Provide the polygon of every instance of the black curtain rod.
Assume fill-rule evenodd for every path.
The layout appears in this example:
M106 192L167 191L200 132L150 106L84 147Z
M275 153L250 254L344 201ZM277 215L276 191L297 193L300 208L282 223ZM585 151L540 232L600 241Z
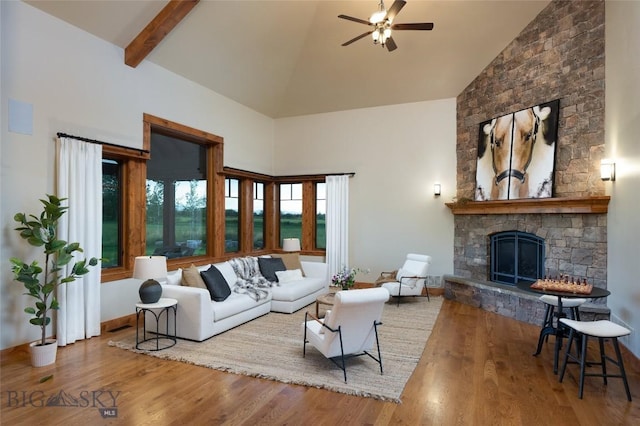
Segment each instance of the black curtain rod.
M91 143L110 146L115 147L136 151L142 153L147 154L150 152L147 150L127 147L111 143L82 137L66 134L67 133L58 132L56 137L65 137L74 139L86 142Z

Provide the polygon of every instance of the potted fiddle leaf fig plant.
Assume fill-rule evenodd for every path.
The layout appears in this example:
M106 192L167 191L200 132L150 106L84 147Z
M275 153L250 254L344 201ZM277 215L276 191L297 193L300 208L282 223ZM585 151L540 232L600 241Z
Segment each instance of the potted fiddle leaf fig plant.
M21 225L15 229L30 245L43 248L44 262L42 266L35 260L28 263L14 256L10 260L15 280L23 283L26 290L26 295L35 299L34 305L25 308L24 312L31 315L30 323L41 328L41 338L30 345L32 365L37 367L51 364L55 362L57 347L57 340L46 338L46 328L51 322L51 311L60 308L56 296L56 289L59 284L72 282L89 272L89 267L97 265L99 258L75 260L74 253L82 253L83 251L78 242L70 243L58 238L58 222L68 208L60 203L66 199L57 197L53 195L47 195L47 199L40 200L43 205L42 211L39 216L17 213L13 218ZM69 265L73 265L66 272L62 273L63 268Z

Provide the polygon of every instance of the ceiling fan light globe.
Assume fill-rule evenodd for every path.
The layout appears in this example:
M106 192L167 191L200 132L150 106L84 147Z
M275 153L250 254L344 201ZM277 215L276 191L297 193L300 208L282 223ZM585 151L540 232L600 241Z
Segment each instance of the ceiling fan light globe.
M380 34L378 30L372 32L372 37L374 41L374 43L377 43L380 37Z
M387 28L384 30L383 37L385 40L390 37L391 37L391 29L389 28Z
M372 14L369 20L372 24L376 24L382 22L384 19L386 15L386 10L381 10Z

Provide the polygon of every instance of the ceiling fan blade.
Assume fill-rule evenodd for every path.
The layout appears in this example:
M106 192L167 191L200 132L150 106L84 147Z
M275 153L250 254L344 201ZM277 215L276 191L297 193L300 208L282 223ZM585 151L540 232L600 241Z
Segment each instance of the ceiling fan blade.
M404 24L393 24L391 27L392 30L432 30L435 24L431 23L406 23Z
M406 2L407 1L401 0L396 0L392 5L387 12L386 19L388 19L392 21L400 10L405 6Z
M340 14L342 15L338 15L338 17L343 19L348 20L359 23L367 25L373 25L368 21L358 18L353 17L346 15Z
M386 39L385 45L390 53L392 51L398 48L393 38L390 37Z
M347 46L371 34L374 31L368 31L342 44L342 46Z

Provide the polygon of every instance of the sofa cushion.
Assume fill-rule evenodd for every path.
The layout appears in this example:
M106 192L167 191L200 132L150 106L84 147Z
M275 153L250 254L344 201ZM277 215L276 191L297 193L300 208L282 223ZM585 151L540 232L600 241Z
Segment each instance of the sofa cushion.
M182 270L183 269L179 268L177 270L169 272L166 279L166 284L169 285L181 285L182 277Z
M417 282L417 278L404 278L407 277L414 277L418 275L414 272L404 269L400 268L402 269L399 269L396 277L397 282L401 282L403 284L401 285L406 285L414 289Z
M279 271L275 272L276 275L279 283L286 283L294 281L298 281L302 280L302 273L300 269L296 269L292 270Z
M285 265L287 270L291 270L300 269L302 272L303 277L304 275L304 271L302 267L298 253L285 253L283 254L273 254L272 257L275 258L281 258Z
M224 302L217 302L213 301L211 302L214 321L220 321L261 305L265 303L270 303L271 300L270 293L267 298L256 301L247 295L233 292Z
M307 277L298 280L280 283L280 286L271 288L272 299L277 301L290 302L295 301L322 289L325 287L326 281L320 278L311 278Z
M261 274L268 280L272 282L278 281L278 276L277 278L276 272L281 271L285 271L286 267L282 259L283 258L273 258L259 257L258 259L259 267Z
M230 263L227 261L213 264L222 274L230 288L234 287L237 281L237 276Z
M200 270L196 266L192 264L190 267L183 269L182 274L182 285L192 287L207 289L206 285L200 274Z
M327 310L323 319L319 319L324 323L330 321L331 311L332 310ZM321 327L319 331L319 334L324 334L325 332L325 327Z
M231 290L222 273L216 267L212 266L205 271L201 272L201 276L210 294L212 300L219 302L224 301L231 294Z

